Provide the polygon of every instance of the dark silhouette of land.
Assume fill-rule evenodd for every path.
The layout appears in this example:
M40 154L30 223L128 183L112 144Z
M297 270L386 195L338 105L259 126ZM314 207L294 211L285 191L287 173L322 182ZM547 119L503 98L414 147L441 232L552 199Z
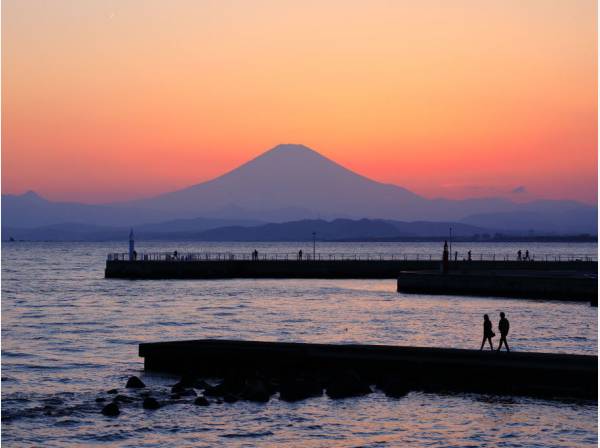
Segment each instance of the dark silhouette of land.
M311 241L313 230L317 233L319 241L343 242L390 242L403 241L410 242L433 241L443 241L448 238L449 227L453 232L453 242L504 242L508 241L527 242L596 242L598 237L590 235L547 235L507 234L497 231L455 222L436 222L420 221L410 222L376 219L366 219L304 220L280 223L265 223L258 221L243 221L199 218L195 219L169 220L162 222L140 225L135 227L135 232L139 240L201 241ZM17 240L40 241L119 241L129 233L129 228L91 225L72 223L65 223L33 228L14 228L4 226L2 230L5 239L12 237Z

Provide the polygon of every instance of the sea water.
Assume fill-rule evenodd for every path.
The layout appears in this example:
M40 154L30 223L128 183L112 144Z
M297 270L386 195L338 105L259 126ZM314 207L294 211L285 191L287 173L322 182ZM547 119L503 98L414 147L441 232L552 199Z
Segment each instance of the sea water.
M2 442L7 446L81 447L86 446L301 446L318 447L375 446L597 446L597 402L544 400L518 397L469 394L439 394L412 392L402 399L392 399L379 392L360 398L332 400L325 396L294 403L283 402L274 397L267 405L244 402L197 407L191 401L169 405L155 411L143 410L139 404L125 406L116 419L100 415L102 404L94 401L114 387L123 392L127 377L138 374L152 389L168 391L177 378L143 372L143 360L136 355L139 342L208 338L247 339L275 341L388 344L468 348L480 348L483 313L488 313L496 326L499 312L504 311L512 324L508 342L515 351L597 354L597 310L587 303L397 294L395 280L204 280L136 281L103 279L106 253L127 251L126 243L5 243L2 247ZM137 252L210 252L263 253L312 253L312 243L233 243L137 242ZM503 254L512 258L520 250L536 254L596 256L597 244L581 243L460 243L455 250L477 254ZM405 254L440 255L440 243L317 243L318 253Z

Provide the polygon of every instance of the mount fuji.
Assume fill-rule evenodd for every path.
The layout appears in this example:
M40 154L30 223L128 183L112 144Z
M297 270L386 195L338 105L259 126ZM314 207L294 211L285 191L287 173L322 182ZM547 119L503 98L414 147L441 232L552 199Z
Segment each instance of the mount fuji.
M275 147L220 177L176 191L145 199L100 205L48 201L31 192L20 196L2 195L3 226L32 228L38 226L59 224L64 222L112 226L126 226L180 219L203 218L217 220L225 225L225 220L237 221L278 222L306 219L363 219L390 219L408 221L457 221L489 228L558 233L586 233L597 234L597 208L576 201L542 200L525 203L516 203L500 198L485 198L458 200L424 198L400 186L378 182L347 169L306 146L294 144L283 144Z

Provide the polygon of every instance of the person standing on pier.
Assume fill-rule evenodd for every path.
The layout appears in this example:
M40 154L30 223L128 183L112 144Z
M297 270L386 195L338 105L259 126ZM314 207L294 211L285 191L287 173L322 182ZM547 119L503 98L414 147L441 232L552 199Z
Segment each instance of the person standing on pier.
M498 326L501 336L499 344L497 351L501 351L500 350L504 342L507 352L511 352L510 351L506 338L509 331L509 327L510 327L508 319L505 316L505 312L500 312L500 320Z
M449 254L448 243L449 242L445 241L443 251L442 267L442 271L444 274L448 272L449 260Z
M303 251L301 250L299 250L298 255L298 259L301 260L302 260L303 255Z
M495 334L492 330L492 323L489 318L488 314L484 314L483 333L483 339L481 345L480 351L482 351L484 347L486 340L489 341L489 344L492 351L494 350L493 346L492 339L495 335Z

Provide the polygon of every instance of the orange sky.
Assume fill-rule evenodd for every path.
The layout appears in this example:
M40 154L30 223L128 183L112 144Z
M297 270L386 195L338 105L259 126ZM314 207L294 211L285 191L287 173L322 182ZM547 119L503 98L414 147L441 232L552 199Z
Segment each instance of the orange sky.
M380 181L398 184L428 197L506 196L517 200L540 198L570 198L590 202L597 201L597 71L596 2L591 0L403 1L257 1L3 0L2 9L2 193L19 193L31 189L49 198L98 202L147 196L208 180L280 143L302 143L360 173ZM510 193L522 185L525 193Z

